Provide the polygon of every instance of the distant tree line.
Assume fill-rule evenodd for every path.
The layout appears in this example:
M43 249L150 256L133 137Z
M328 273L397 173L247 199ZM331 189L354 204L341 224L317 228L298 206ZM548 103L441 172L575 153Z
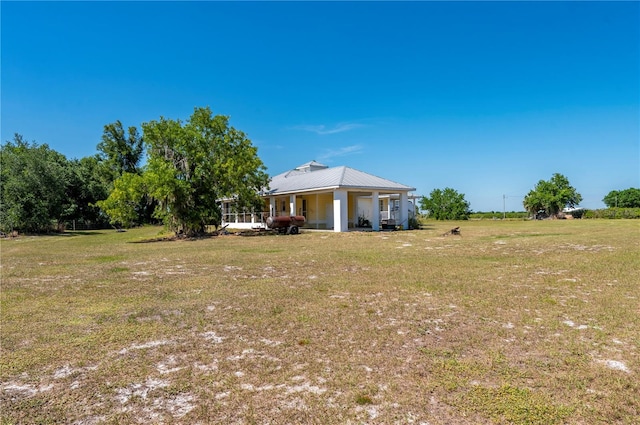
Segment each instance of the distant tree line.
M465 200L464 195L451 188L439 189L434 189L428 197L421 197L420 206L426 217L441 220L493 219L502 218L520 219L535 218L563 218L565 209L574 209L582 201L582 197L565 176L559 173L554 173L549 181L540 180L536 185L526 196L523 202L524 212L471 212L470 203ZM571 214L576 218L640 218L640 189L632 188L620 191L612 191L604 197L603 201L609 208L605 210L595 210L575 209Z
M525 211L497 211L475 212L475 211L470 214L469 219L488 219L492 220L503 219L508 219L513 220L515 219L522 220L530 218L530 214Z
M51 149L48 145L25 141L21 135L16 134L13 140L5 143L0 149L0 230L6 232L17 230L24 232L46 232L61 228L66 222L75 220L97 226L106 225L106 219L95 203L108 196L110 180L108 170L98 155L86 158L69 160L63 155Z
M114 187L114 183L125 173L141 173L140 165L144 154L142 139L135 127L130 127L126 133L120 121L105 125L101 141L97 146L98 154L80 159L68 159L45 144L26 141L21 134L15 134L12 141L7 141L0 149L0 193L1 197L0 220L0 230L5 232L15 230L25 232L40 233L61 230L68 226L76 225L80 228L101 228L109 225L109 218L99 206L99 202L107 198ZM140 201L136 222L150 222L150 207Z
M142 124L143 135L134 127L124 128L120 121L105 125L96 155L80 159L68 159L45 144L25 141L19 133L0 147L0 232L15 231L39 233L61 230L73 223L81 227L128 226L162 220L174 232L189 235L202 233L208 225L219 226L221 218L219 199L234 197L236 208L260 207L259 190L268 186L268 176L255 148L244 133L230 126L226 116L215 115L208 108L196 108L187 123L163 118Z

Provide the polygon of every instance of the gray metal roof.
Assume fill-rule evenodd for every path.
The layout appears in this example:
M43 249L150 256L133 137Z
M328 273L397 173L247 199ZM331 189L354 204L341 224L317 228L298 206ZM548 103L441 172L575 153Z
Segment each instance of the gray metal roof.
M406 192L415 191L416 189L399 183L366 173L346 166L330 167L312 161L287 172L274 176L269 183L270 190L266 194L279 194L323 190L330 190L338 188L353 189L360 189L368 191Z

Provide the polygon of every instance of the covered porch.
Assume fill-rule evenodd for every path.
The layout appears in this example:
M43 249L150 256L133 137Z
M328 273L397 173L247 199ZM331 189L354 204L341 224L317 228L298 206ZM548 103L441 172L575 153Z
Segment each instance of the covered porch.
M272 216L280 216L303 215L306 220L305 228L332 230L338 232L342 232L359 228L371 228L374 232L391 225L403 229L409 229L409 219L414 211L414 204L407 193L400 193L377 191L351 191L347 189L335 189L330 191L324 191L273 196L268 196L268 214Z

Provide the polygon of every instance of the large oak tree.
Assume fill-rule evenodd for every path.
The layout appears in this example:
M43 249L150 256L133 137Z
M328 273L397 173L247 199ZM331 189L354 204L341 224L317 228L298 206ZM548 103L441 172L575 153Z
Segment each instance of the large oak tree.
M524 199L523 204L526 210L534 215L537 215L542 212L551 217L557 216L565 207L574 207L582 201L582 197L570 183L566 176L555 172L549 181L541 180L537 183L534 189L529 192Z
M187 122L162 118L142 124L144 142L147 147L148 161L143 172L145 191L150 197L158 202L156 217L163 219L170 229L190 235L204 232L208 224L219 225L221 221L220 199L233 198L235 208L261 211L262 202L258 192L268 186L268 176L264 165L257 154L257 149L243 132L231 127L227 116L213 115L210 108L196 108Z

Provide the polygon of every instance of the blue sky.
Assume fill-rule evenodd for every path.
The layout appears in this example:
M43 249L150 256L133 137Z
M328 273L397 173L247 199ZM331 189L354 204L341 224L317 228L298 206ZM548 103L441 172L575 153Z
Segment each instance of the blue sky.
M14 133L47 145L73 159L95 154L104 125L120 119L127 127L163 117L186 120L196 106L210 106L215 113L230 116L230 124L248 134L272 176L313 159L331 166L346 165L417 188L416 194L428 196L432 189L450 187L464 194L474 211L502 211L505 194L507 210L522 210L522 198L542 179L547 180L556 172L564 174L583 196L582 207L603 208L602 198L610 191L640 186L640 2L73 2L1 2L1 141L11 140Z

